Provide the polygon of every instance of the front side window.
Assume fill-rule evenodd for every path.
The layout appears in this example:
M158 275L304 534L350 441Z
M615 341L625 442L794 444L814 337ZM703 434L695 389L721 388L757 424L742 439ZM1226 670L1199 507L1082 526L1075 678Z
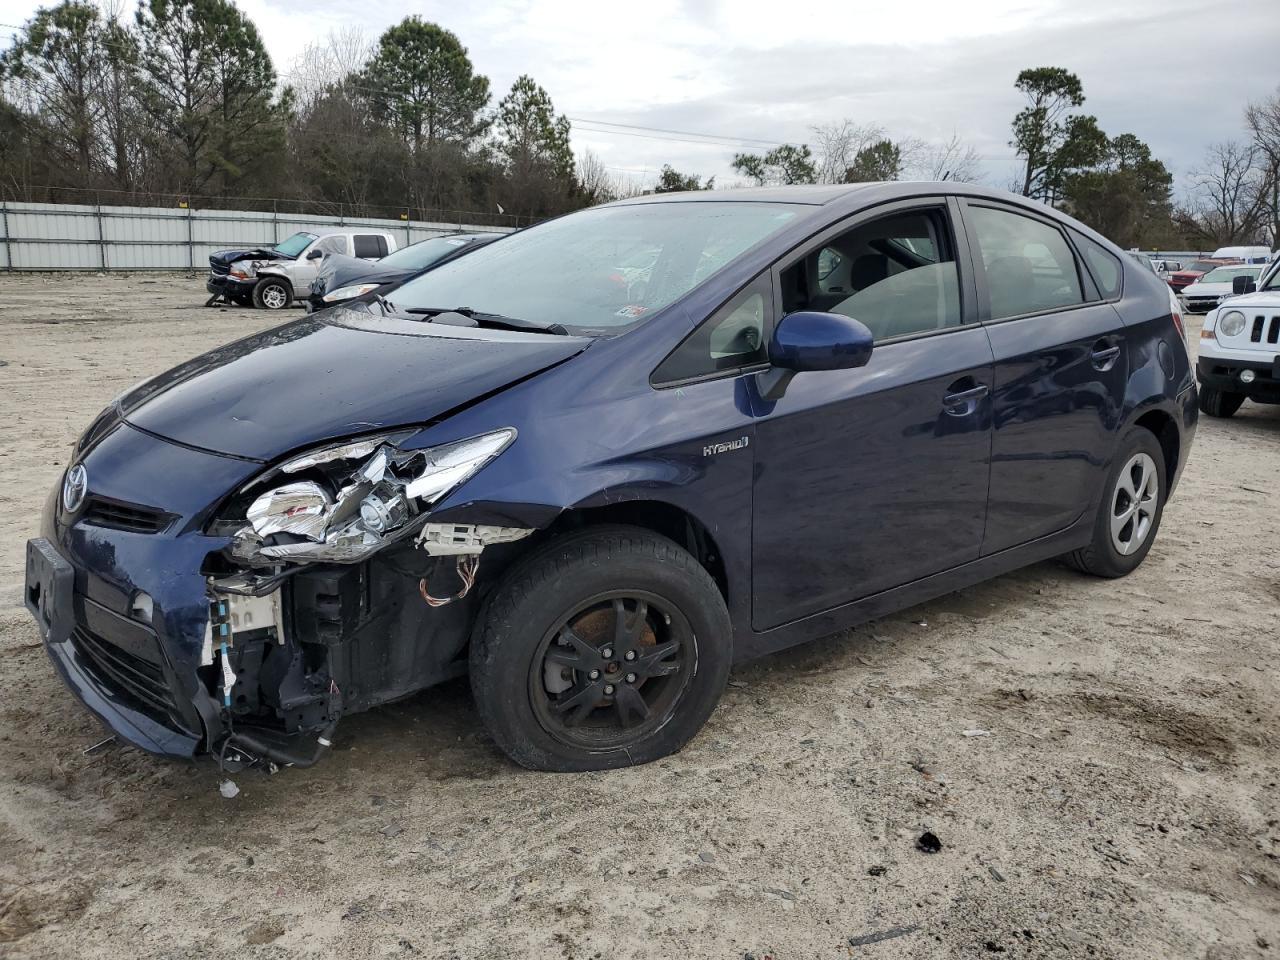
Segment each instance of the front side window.
M300 232L292 235L276 245L274 249L284 257L293 258L297 257L316 239L316 235L304 232Z
M399 288L393 297L397 309L412 309L469 307L477 313L489 313L545 325L558 323L573 333L604 336L638 325L795 218L804 206L744 201L677 201L598 207L540 224L439 266Z
M318 249L327 254L345 255L347 253L346 238L339 235L322 237L317 246Z
M1063 235L1058 229L1043 222L1014 212L979 206L970 206L968 210L969 223L985 269L992 319L1001 319L1081 304L1084 298L1074 256Z
M782 273L784 314L804 310L838 313L858 320L868 327L877 341L954 327L961 323L958 270L952 250L945 211L941 208L892 215L854 228L830 240Z

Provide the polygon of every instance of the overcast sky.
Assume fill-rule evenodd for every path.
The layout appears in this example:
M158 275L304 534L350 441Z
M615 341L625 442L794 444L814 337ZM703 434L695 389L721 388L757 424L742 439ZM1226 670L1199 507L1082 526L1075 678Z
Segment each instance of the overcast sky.
M575 118L772 141L807 142L812 125L845 119L884 125L893 136L945 141L956 132L983 155L985 182L1007 187L1016 165L1008 145L1010 119L1023 103L1012 82L1022 67L1060 65L1080 75L1087 98L1085 106L1109 135L1130 131L1146 141L1182 183L1210 142L1241 137L1245 102L1275 92L1280 82L1280 4L1275 0L1235 0L1224 6L1199 0L1126 3L1116 0L969 0L793 4L747 0L654 0L642 5L566 0L486 0L473 4L371 0L236 0L258 26L282 75L306 46L337 30L358 26L372 41L387 26L414 12L454 31L468 48L476 69L490 78L496 102L520 73L529 73L550 92L557 109ZM617 172L650 179L662 163L728 183L734 149L764 149L756 145L707 144L574 130L575 150L591 149ZM0 22L20 23L39 6L30 0L0 0Z

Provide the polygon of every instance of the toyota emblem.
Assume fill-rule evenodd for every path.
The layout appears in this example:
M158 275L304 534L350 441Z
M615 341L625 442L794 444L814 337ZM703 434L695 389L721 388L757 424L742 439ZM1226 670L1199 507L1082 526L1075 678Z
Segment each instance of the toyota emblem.
M88 481L87 470L82 464L77 464L68 471L64 480L62 494L62 503L65 510L69 513L73 513L81 507L84 501L87 490Z

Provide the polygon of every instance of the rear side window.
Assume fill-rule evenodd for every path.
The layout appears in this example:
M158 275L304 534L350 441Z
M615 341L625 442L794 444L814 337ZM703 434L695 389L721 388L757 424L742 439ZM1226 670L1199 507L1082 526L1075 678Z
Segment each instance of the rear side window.
M321 238L316 247L325 253L329 253L343 255L347 254L348 249L345 237L341 235L332 235Z
M772 309L772 286L766 273L738 293L696 329L663 362L651 377L654 383L672 383L694 379L766 362L765 334L769 327L768 319Z
M1027 216L989 207L969 206L967 217L985 269L992 319L1001 319L1076 305L1085 302L1075 259L1065 238L1057 228Z
M381 258L387 254L387 246L386 237L379 235L353 235L355 255L358 258Z
M1116 298L1121 294L1121 280L1122 275L1121 262L1109 251L1076 231L1071 231L1076 243L1085 261L1087 267L1103 298L1108 300Z

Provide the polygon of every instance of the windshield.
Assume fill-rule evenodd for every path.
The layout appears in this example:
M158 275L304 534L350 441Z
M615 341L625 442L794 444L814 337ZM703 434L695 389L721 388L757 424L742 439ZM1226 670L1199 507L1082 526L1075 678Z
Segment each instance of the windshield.
M378 261L378 266L398 270L421 270L442 259L458 252L469 244L471 240L457 237L435 237L412 244L385 257Z
M1204 273L1211 271L1220 265L1211 261L1197 261L1187 268L1190 271Z
M741 201L671 202L593 208L538 225L444 264L399 288L393 296L397 309L470 307L478 314L495 314L541 325L558 324L575 333L612 334L641 321L686 293L708 276L797 216L799 206Z
M1198 282L1203 283L1230 283L1236 276L1244 276L1257 278L1261 272L1261 267L1217 267L1200 278Z
M315 234L300 232L294 234L274 247L275 251L286 257L295 258L316 238Z

